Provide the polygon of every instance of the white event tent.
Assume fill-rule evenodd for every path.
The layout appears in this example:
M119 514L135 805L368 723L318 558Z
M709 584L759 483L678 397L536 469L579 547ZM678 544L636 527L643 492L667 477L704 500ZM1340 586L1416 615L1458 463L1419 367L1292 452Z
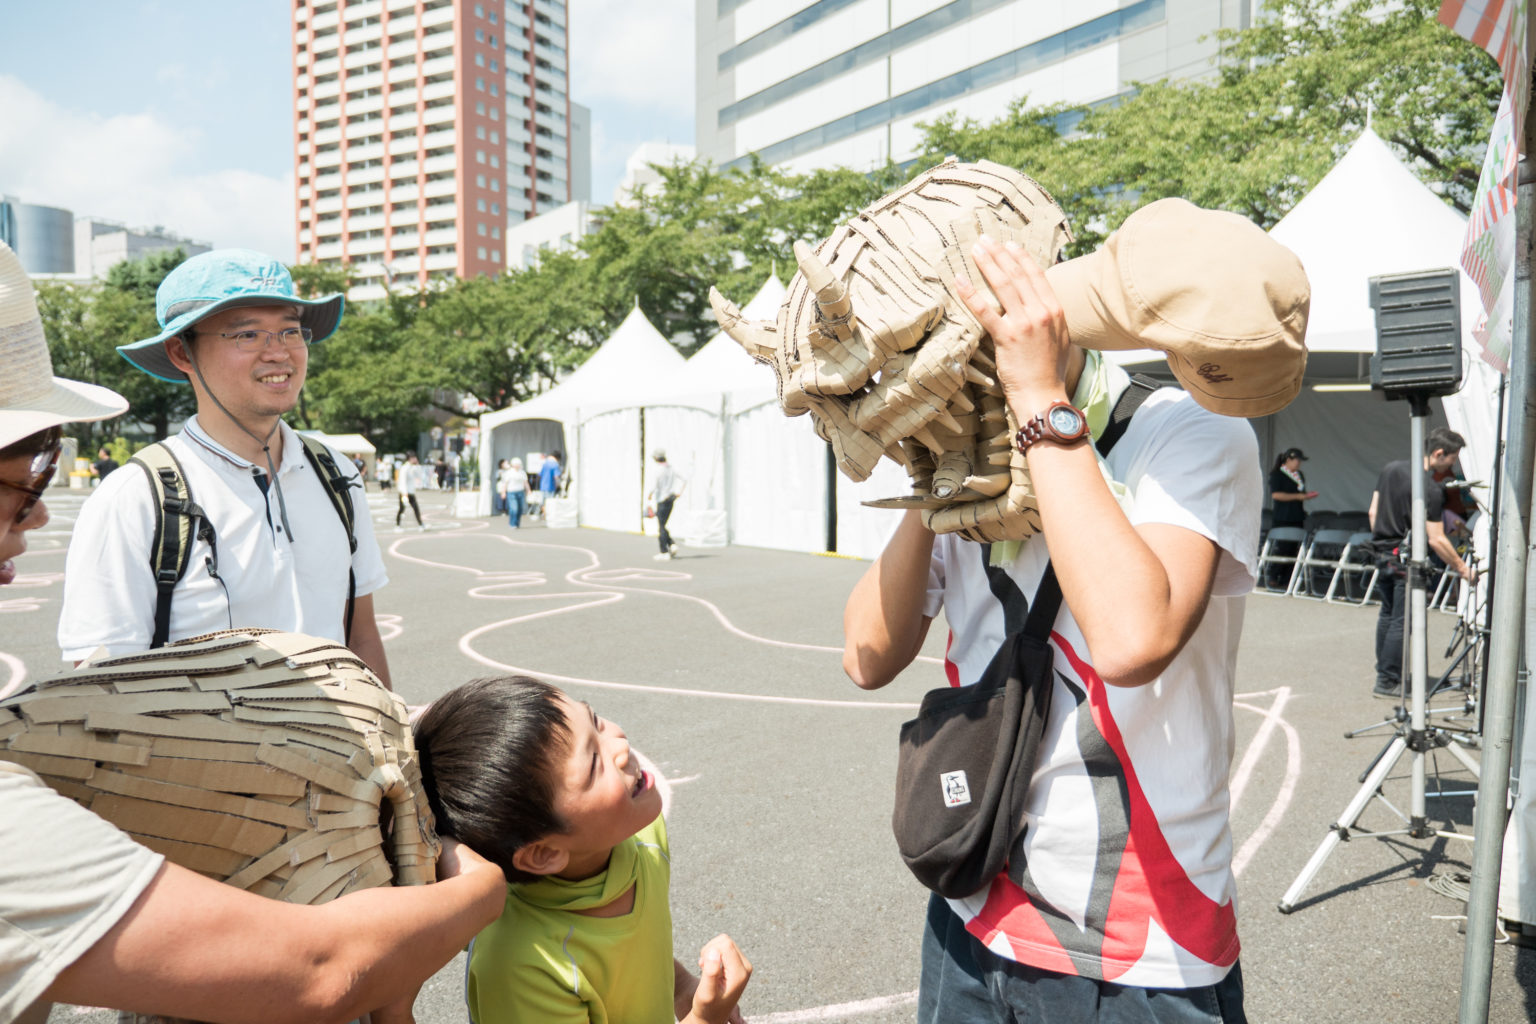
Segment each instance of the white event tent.
M1372 276L1451 268L1460 273L1464 384L1458 394L1432 402L1427 428L1447 423L1469 440L1461 461L1469 480L1489 480L1493 457L1497 375L1481 361L1471 331L1479 304L1475 287L1458 267L1466 220L1424 185L1368 126L1339 162L1269 233L1301 258L1313 290L1306 341L1309 353L1304 389L1295 401L1279 414L1254 420L1266 472L1279 451L1295 446L1310 456L1303 468L1309 487L1321 492L1311 506L1339 511L1366 509L1382 465L1409 455L1409 410L1406 401L1387 402L1381 393L1368 391L1369 359L1376 349L1374 314L1369 304L1368 281ZM1167 371L1158 353L1115 353L1116 361L1150 372Z
M481 416L480 514L489 514L496 466L501 458L527 458L528 453L561 451L579 504L582 523L612 529L634 529L640 501L640 465L636 457L642 443L638 410L621 408L631 403L629 395L657 388L683 367L684 359L639 310L638 303L611 336L582 365L548 391L525 402ZM600 480L589 488L582 484Z

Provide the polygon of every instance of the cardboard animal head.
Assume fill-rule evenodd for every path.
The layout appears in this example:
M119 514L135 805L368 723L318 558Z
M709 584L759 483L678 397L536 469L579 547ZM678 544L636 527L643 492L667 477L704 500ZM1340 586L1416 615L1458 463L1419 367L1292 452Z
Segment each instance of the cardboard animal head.
M74 672L0 701L0 758L31 768L52 788L97 813L176 864L243 889L290 902L316 904L368 886L430 884L439 847L422 784L406 709L348 649L325 639L251 628L212 634L143 653L87 661Z
M785 415L810 414L845 476L865 480L883 456L901 462L913 481L913 494L867 504L922 510L928 527L981 541L1022 540L1040 529L1026 461L1011 442L1017 429L995 377L994 346L953 288L957 276L990 294L969 253L981 235L1018 243L1044 270L1061 300L1072 341L1093 348L1158 348L1167 353L1171 370L1203 406L1228 415L1260 416L1283 407L1298 392L1305 361L1303 338L1310 291L1300 261L1243 218L1168 198L1136 211L1098 252L1059 264L1070 233L1063 211L1039 185L1018 171L993 163L960 164L951 158L873 204L814 248L794 246L799 267L775 322L751 321L714 289L710 297L721 327L756 359L773 367Z

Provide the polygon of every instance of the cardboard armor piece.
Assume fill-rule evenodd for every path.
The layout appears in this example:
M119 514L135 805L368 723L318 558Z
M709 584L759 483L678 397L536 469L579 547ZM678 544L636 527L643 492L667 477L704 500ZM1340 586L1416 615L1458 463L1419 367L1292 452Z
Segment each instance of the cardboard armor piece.
M957 277L968 279L996 303L970 256L982 234L1001 242L1015 241L1044 269L1063 306L1071 339L1085 347L1108 349L1160 348L1173 374L1202 406L1224 415L1260 416L1282 409L1298 393L1305 365L1304 333L1310 292L1300 261L1255 225L1233 214L1203 210L1178 199L1162 199L1134 212L1098 252L1059 263L1071 235L1062 209L1037 183L1013 169L985 161L965 165L951 158L874 203L814 248L795 243L798 268L775 321L749 321L714 288L709 295L722 329L777 375L780 406L788 416L809 413L844 475L864 481L883 456L906 466L914 493L865 504L921 510L928 528L982 542L1025 539L1041 528L1026 461L1012 443L1018 426L997 382L993 343L953 289Z
M32 769L53 789L85 806L178 865L266 897L315 905L368 886L430 884L440 846L424 791L405 703L385 688L352 651L331 641L271 630L241 629L193 638L143 653L88 660L73 672L0 701L0 757Z

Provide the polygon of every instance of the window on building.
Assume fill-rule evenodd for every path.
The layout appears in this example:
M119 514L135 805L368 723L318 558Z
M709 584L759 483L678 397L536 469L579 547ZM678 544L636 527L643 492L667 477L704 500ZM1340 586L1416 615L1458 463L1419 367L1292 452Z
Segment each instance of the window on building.
M477 255L479 259L483 260L487 259L487 251L485 247L477 247Z
M493 130L490 133L489 141L493 144L498 144L500 141L499 133Z
M477 91L485 92L485 82L483 78L477 77L475 80L475 87Z
M489 159L490 166L493 168L499 168L500 164L498 157L492 154Z
M496 24L498 19L497 13L493 10L489 14L488 20L489 20L491 24Z
M491 72L499 72L499 65L496 59L492 58L490 61L489 68Z
M484 125L476 125L476 137L483 140L487 138L486 129Z
M491 227L491 238L499 240L501 237L501 229L498 227Z
M483 30L476 28L474 35L477 42L485 42L485 34Z
M494 192L500 192L500 182L495 178L490 179L490 190Z
M490 95L494 97L499 96L498 86L493 82L489 87Z
M479 67L484 67L486 63L483 53L478 52L474 54L474 64Z
M483 5L477 4L474 9L476 17L485 17L485 10Z
M486 176L482 174L476 176L476 185L481 188L486 188Z
M490 204L490 211L492 215L498 215L502 212L499 203L494 202Z
M479 212L487 212L487 204L485 199L481 198L477 200L477 208Z
M482 164L486 163L486 160L484 152L480 150L475 150L475 156L476 162Z
M486 106L484 102L476 102L476 111L477 115L485 116L486 112Z
M477 230L477 234L483 237L487 235L487 228L484 222L476 224Z
M493 249L490 252L489 258L491 262L499 263L501 259L501 255L499 250Z

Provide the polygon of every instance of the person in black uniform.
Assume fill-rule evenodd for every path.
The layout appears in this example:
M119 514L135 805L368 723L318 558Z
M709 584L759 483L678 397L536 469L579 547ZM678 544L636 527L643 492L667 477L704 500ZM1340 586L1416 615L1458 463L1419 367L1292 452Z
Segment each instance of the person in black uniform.
M1299 465L1308 458L1299 448L1291 447L1279 454L1269 477L1269 488L1273 504L1271 527L1302 527L1305 521L1304 501L1317 497L1318 491L1308 491ZM1272 589L1282 589L1290 578L1290 564L1283 563L1269 567L1267 585ZM1282 555L1296 555L1299 544L1277 541L1275 551Z
M1381 598L1376 634L1376 681L1373 693L1379 696L1396 697L1401 693L1406 579L1404 563L1411 553L1411 502L1412 479L1409 459L1389 463L1380 474L1369 510L1374 550L1382 574L1377 588ZM1426 437L1422 468L1428 549L1440 557L1450 569L1470 582L1476 578L1475 567L1462 559L1447 536L1442 521L1444 490L1434 477L1449 472L1466 442L1460 434L1439 426Z

